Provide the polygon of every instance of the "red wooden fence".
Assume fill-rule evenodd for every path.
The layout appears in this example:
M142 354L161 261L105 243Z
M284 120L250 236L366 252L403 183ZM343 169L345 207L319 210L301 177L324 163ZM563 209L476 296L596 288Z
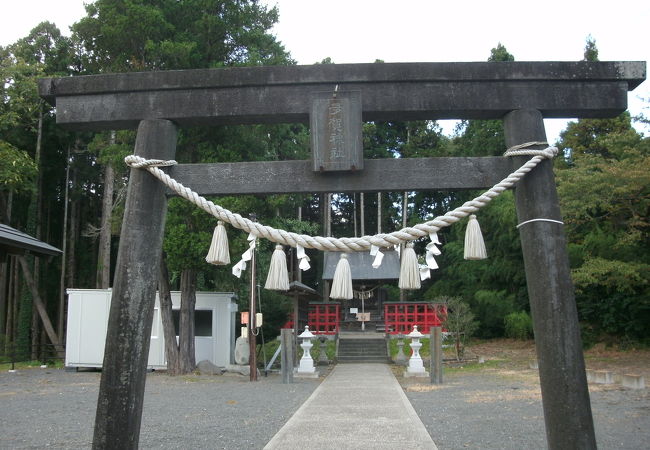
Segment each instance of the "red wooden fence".
M442 326L442 322L446 314L446 304L419 303L409 302L402 302L398 303L384 303L384 319L386 332L390 334L409 334L413 329L413 325L417 325L420 332L425 334L429 334L430 328L434 326Z
M332 335L338 333L340 322L340 304L336 303L328 303L316 304L314 303L309 305L308 325L311 332L315 334L325 334Z

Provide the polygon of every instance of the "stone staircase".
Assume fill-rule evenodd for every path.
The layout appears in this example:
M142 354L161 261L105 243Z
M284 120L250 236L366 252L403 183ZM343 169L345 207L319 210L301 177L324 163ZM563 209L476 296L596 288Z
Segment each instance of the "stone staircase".
M337 359L339 363L389 363L385 338L382 334L378 334L375 336L364 335L363 337L339 336Z

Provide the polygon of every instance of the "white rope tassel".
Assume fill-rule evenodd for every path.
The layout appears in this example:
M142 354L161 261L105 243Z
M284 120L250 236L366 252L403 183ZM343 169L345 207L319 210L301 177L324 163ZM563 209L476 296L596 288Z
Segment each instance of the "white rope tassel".
M272 257L265 285L265 289L272 290L285 291L289 291L289 280L285 253L282 245L276 245Z
M211 245L208 253L205 259L208 263L216 265L225 265L230 264L231 260L230 259L228 239L225 227L223 221L218 221L218 223L214 230Z
M342 253L336 267L332 283L332 286L330 294L330 298L335 299L340 299L349 300L353 298L353 293L351 273L350 266L348 260L348 256L346 253Z
M415 252L413 242L408 242L401 256L401 263L399 283L398 285L400 289L411 290L420 289L421 285L420 278L420 271L417 256Z
M487 258L487 254L486 249L480 227L475 215L470 215L466 230L464 248L464 259L469 260L481 260Z

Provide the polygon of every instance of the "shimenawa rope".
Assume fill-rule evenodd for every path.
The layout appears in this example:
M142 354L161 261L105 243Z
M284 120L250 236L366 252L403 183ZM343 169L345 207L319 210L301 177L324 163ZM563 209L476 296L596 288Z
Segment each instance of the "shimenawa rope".
M229 223L234 227L276 243L295 247L299 246L326 251L361 251L370 250L371 246L389 247L430 235L448 226L477 211L506 190L513 186L544 159L552 159L558 152L558 148L550 147L540 150L529 149L534 145L548 145L544 142L530 142L509 148L503 156L531 156L533 157L503 180L484 193L449 212L432 220L387 234L379 234L354 238L341 238L305 235L276 229L245 218L211 202L172 178L158 167L175 165L177 161L147 160L135 155L126 156L125 163L131 167L146 169L174 192L220 220Z

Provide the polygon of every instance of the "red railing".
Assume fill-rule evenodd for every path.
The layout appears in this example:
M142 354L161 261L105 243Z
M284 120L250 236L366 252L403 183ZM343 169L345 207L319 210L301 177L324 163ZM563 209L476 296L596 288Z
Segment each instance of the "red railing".
M284 325L281 326L281 329L293 329L294 327L293 312L289 312L291 313L288 313L287 320Z
M308 323L310 331L315 334L326 334L330 335L338 333L340 322L340 304L336 303L313 303L309 305Z
M419 303L411 302L401 302L399 303L384 303L384 316L386 333L393 334L409 334L413 329L413 325L417 325L420 332L425 334L429 334L430 328L436 326L441 326L446 314L446 304Z

